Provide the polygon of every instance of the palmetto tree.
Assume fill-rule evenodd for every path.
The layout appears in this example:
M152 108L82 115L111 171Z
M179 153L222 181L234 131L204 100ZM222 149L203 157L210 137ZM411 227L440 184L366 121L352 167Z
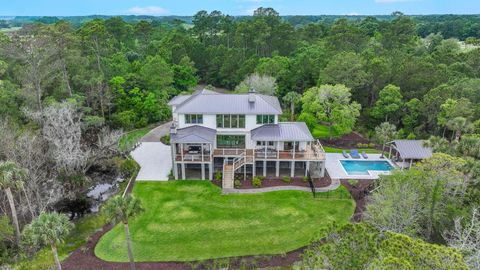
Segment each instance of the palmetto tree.
M26 226L24 231L24 235L28 237L35 243L41 245L50 245L53 253L56 265L58 270L62 270L57 250L57 243L63 242L65 236L67 236L73 227L73 223L71 223L66 215L53 212L49 213L43 212L37 218L33 220L30 224Z
M453 141L453 136L455 136L455 140L459 142L462 132L467 132L472 129L472 126L465 117L455 117L447 122L446 126L455 132L452 135L452 139Z
M22 188L24 179L26 178L27 172L25 169L19 167L16 163L9 161L0 162L0 189L3 189L5 192L10 206L12 217L12 221L14 225L15 229L17 246L19 246L21 237L20 233L20 229L17 214L15 204L12 192L12 189Z
M299 103L301 99L302 95L296 92L292 91L290 92L288 92L283 98L284 101L290 104L291 117L291 121L295 120L294 119L295 109L295 105Z
M384 122L375 128L375 134L377 139L381 144L382 142L382 151L381 158L385 157L384 156L384 152L386 143L391 140L395 137L397 133L395 125L391 124L388 122Z
M120 222L124 223L125 233L131 269L134 270L135 266L133 254L131 245L131 241L129 229L129 219L134 217L139 214L144 210L141 204L141 201L137 199L130 195L124 197L117 195L109 200L105 206L104 205L103 211L113 224L117 224Z

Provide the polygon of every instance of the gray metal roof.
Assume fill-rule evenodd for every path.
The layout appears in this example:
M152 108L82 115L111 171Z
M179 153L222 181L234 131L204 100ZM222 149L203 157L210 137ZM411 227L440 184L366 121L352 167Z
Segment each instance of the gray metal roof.
M390 143L392 143L402 159L423 159L428 158L432 156L432 149L424 146L424 141L422 140L395 140Z
M208 114L276 114L274 115L282 114L282 110L277 97L258 94L251 94L255 96L255 102L249 102L249 94L222 94L207 90L203 90L196 92L187 98L173 98L169 103L169 105L177 106L174 112L185 114L191 113Z
M195 125L186 128L178 129L176 133L171 133L171 141L174 143L209 143L214 144L216 137L216 130L201 126Z
M272 124L267 124L260 127L256 128L251 131L251 136L252 140L257 141L314 141L313 137L304 122L284 122L286 123Z
M210 95L213 94L218 94L217 92L206 89L202 89L204 90L195 91L192 95L178 95L171 99L168 103L168 105L172 106L176 106L183 103L185 101L193 96L200 94Z

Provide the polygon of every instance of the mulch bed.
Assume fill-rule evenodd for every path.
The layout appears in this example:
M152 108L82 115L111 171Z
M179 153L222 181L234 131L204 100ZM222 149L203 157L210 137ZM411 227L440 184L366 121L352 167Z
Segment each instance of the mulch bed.
M297 177L291 178L291 182L284 182L281 177L268 177L263 180L261 188L269 187L286 186L295 186L306 187L310 188L309 182L305 182L303 177ZM313 179L314 186L317 188L327 187L332 183L331 178L325 170L325 177L318 179ZM242 184L238 189L253 189L257 188L253 186L251 180L248 176L246 180L240 180ZM222 188L222 182L214 180L212 183Z
M344 135L342 137L331 140L327 139L322 139L321 142L323 145L341 148L346 148L357 147L358 144L365 144L370 143L370 141L362 136L362 135L356 132L352 132L352 133Z
M355 201L356 202L356 206L354 214L352 218L353 221L358 222L362 220L363 216L363 211L365 210L366 200L367 196L374 187L374 180L359 180L354 186L347 180L341 180L341 184L346 187Z

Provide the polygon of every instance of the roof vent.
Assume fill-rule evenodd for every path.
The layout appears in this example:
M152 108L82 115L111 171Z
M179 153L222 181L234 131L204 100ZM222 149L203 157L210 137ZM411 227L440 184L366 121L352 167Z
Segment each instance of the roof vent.
M250 103L254 103L256 99L255 92L257 91L253 88L252 87L249 91L249 95L248 100Z

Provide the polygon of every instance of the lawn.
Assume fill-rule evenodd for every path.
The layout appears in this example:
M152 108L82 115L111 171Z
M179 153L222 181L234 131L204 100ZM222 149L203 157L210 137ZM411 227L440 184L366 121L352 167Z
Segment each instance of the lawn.
M364 150L367 154L379 154L382 152L378 150L371 148L354 148L357 149L361 154ZM326 153L342 153L343 149L344 151L345 149L338 148L326 146L323 146L324 149ZM347 149L347 153L349 153L351 151Z
M120 139L119 144L119 148L122 150L126 150L126 148L133 145L137 142L144 136L152 129L151 127L147 127L145 128L139 129L128 132L123 135Z
M246 255L269 254L277 254L287 252L306 245L321 229L332 222L340 225L348 222L354 211L354 203L345 187L324 194L314 199L311 193L299 191L282 191L257 194L243 194L221 195L220 188L206 181L172 181L168 182L136 182L134 189L134 195L140 198L146 211L129 223L133 241L133 250L136 261L185 261ZM128 261L123 225L119 225L102 237L94 250L99 258L109 261L119 261L124 262Z
M329 139L329 136L328 127L324 125L318 124L311 130L311 132L313 137L317 139ZM333 135L332 138L338 137L338 133L337 135L334 131L332 131Z

